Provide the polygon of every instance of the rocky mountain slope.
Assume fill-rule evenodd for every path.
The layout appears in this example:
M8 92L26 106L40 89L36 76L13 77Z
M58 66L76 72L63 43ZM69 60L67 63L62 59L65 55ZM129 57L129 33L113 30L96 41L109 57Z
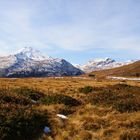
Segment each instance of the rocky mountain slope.
M78 68L86 72L87 73L94 71L100 70L113 68L118 67L125 65L127 65L134 62L135 61L120 62L118 62L110 58L106 58L102 59L103 58L96 58L98 59L94 59L90 61L86 64L82 65L77 65L77 69Z
M40 53L41 52L30 47L26 47L16 53L16 54L3 57L0 57L0 76L3 77L30 77L49 76L73 76L80 75L84 73L83 71L75 67L64 59L57 58L53 58L48 56L44 56Z
M120 67L115 68L111 69L103 70L99 71L95 71L90 74L94 74L99 77L114 76L130 77L140 77L140 61L137 61L131 64Z

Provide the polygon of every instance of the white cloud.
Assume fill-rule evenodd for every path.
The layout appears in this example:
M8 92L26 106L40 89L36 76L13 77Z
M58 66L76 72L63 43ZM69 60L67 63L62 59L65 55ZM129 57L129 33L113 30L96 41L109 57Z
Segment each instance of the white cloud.
M46 33L44 33L49 43L52 43L61 48L69 50L84 50L88 49L93 45L95 40L94 41L94 36L92 32L88 29L87 30L83 28L83 30L81 30L81 28L76 25L77 26L70 25L72 26L58 26L60 27L55 26L51 27L47 30L46 29Z
M127 50L127 49L132 50L140 51L140 41L138 37L128 37L126 38L121 38L115 41L114 44L115 44L114 47L118 49Z
M31 1L23 0L19 1L15 0L12 1L4 0L8 2L0 2L0 49L1 49L0 53L3 54L12 50L15 50L28 45L33 46L37 48L48 48L49 51L56 51L56 49L61 49L67 51L75 51L96 50L99 48L114 50L116 49L120 50L125 49L134 49L139 51L140 45L140 32L136 30L138 30L140 26L139 22L140 14L138 4L131 5L132 2L121 2L123 1L111 2L107 0L102 2L97 0L95 1L90 0L86 2L83 0L74 1L76 0L67 1L63 0L49 0Z

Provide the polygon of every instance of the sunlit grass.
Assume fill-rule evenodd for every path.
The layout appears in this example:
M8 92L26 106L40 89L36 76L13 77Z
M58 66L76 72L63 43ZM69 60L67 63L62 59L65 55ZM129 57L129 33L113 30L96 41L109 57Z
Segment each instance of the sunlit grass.
M136 82L128 81L123 82L117 81L111 81L107 80L97 81L99 80L73 78L68 78L57 79L51 78L36 78L14 79L0 79L0 134L2 140L18 139L43 140L88 140L98 139L105 140L124 140L129 139L136 140L140 138L139 134L140 130L140 83ZM51 129L51 133L46 135L43 131L43 127L47 125ZM69 119L65 120L58 117L57 114L61 114L66 115Z

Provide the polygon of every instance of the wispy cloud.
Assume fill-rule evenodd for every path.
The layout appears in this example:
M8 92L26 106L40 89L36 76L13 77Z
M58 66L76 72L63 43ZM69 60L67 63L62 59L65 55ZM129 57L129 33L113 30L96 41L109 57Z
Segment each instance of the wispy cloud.
M65 52L82 52L89 51L91 54L91 50L95 52L103 50L109 50L113 52L120 50L120 52L123 50L129 51L133 49L136 54L140 53L140 1L124 0L119 0L115 1L109 0L87 0L89 1L81 0L72 0L68 1L64 0L19 0L21 1L14 0L10 1L6 0L4 1L0 1L0 50L1 48L0 54L10 53L10 52L23 47L27 45L44 50L45 49L51 53L58 52L55 50L62 50L58 53Z

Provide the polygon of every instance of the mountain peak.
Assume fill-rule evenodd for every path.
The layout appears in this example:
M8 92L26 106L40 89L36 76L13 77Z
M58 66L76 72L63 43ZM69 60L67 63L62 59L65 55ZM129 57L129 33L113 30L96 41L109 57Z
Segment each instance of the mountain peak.
M38 60L39 61L44 60L49 58L47 55L47 57L43 55L42 54L40 51L35 49L31 47L25 47L18 51L17 55L16 53L16 57L17 57L21 59L29 59Z
M96 58L90 61L100 62L103 61L116 61L108 57L104 57L106 58Z
M102 62L106 62L104 61L110 62L114 62L116 61L108 57L104 57L106 58L97 58L89 61L89 63L93 62L91 63L95 62L97 63Z
M127 65L134 62L135 61L122 62L118 62L113 59L112 59L108 57L104 58L98 58L90 60L87 64L81 65L82 66L78 65L77 67L86 72L90 72L104 69L108 69L118 67L125 65Z
M4 57L0 57L0 76L7 77L30 77L49 76L47 77L54 76L73 76L80 75L84 73L83 71L75 67L70 63L64 59L48 57L43 56L40 51L37 50L31 47L25 47L16 53L16 54Z
M28 52L39 51L35 49L34 48L29 46L30 47L27 46L25 47L24 47L20 50L18 51L21 52Z

